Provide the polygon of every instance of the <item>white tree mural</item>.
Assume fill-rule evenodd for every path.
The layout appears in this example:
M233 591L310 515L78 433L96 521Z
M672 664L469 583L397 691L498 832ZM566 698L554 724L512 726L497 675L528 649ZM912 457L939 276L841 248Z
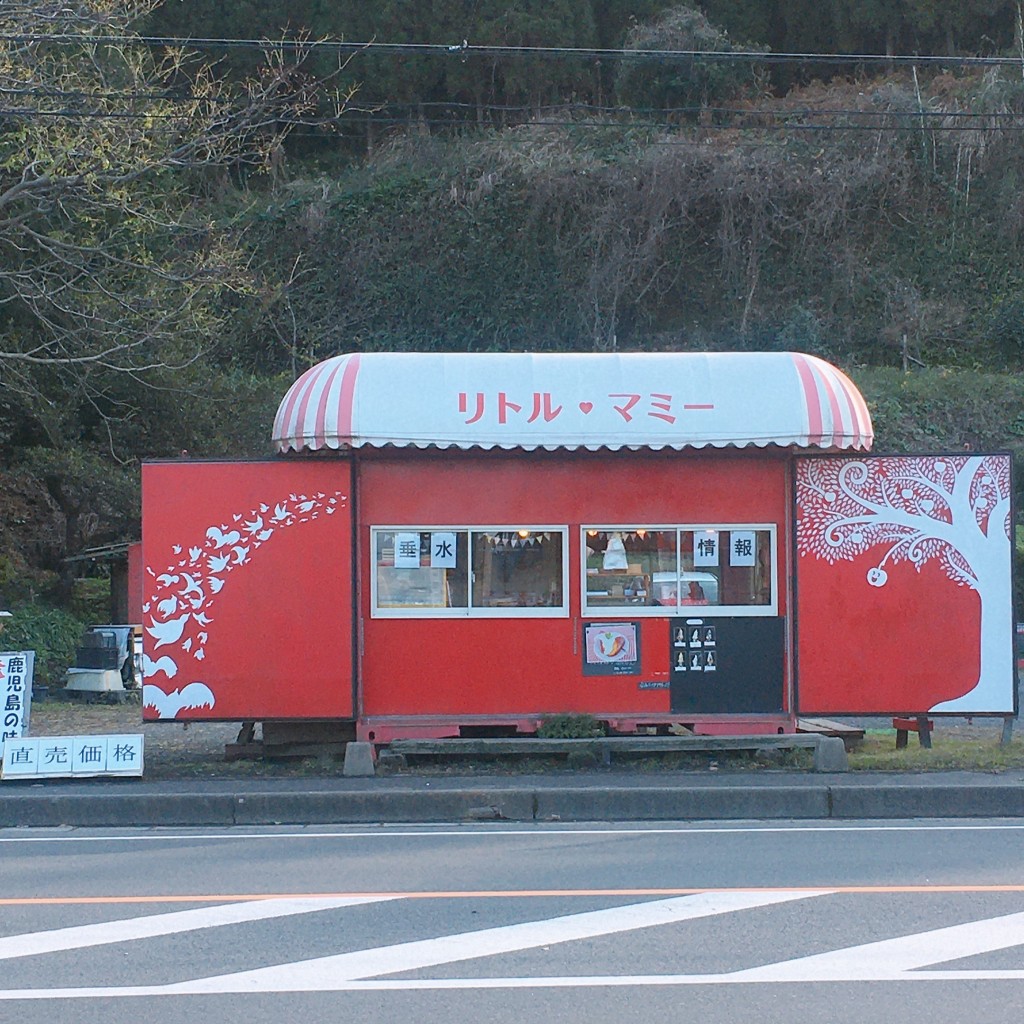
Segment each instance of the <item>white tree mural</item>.
M866 573L865 586L884 587L888 582L887 565L909 560L918 570L927 562L937 559L951 581L977 591L981 606L980 661L977 684L968 693L927 710L938 712L974 713L1012 710L1014 673L1012 643L1013 625L1011 581L1010 460L1008 456L882 457L865 460L841 459L799 460L797 470L797 546L801 556L813 555L832 563L853 558L878 547L881 557Z

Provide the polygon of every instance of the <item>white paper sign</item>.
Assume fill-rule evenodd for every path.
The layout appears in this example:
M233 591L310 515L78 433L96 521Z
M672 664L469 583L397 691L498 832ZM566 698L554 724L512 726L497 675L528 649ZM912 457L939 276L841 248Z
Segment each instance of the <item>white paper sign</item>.
M34 652L0 652L0 757L7 740L21 737L29 726L34 662Z
M756 535L754 531L732 531L730 535L729 554L729 565L734 566L744 566L751 567L755 565L756 545Z
M420 568L420 541L419 534L414 532L404 532L395 534L394 563L395 568Z
M435 532L431 534L430 563L431 568L456 568L456 534L452 532Z
M114 735L18 738L9 740L4 748L1 777L5 779L105 776L142 776L144 735L118 734Z
M719 533L715 530L694 531L693 538L693 563L695 567L717 566L719 562Z

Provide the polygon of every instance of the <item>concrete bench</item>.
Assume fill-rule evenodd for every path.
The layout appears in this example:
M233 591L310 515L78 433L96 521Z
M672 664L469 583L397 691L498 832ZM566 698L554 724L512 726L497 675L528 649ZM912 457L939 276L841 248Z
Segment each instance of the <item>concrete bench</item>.
M412 739L391 741L387 749L407 757L455 755L459 756L496 757L525 755L540 756L568 756L573 752L590 753L607 765L615 754L638 756L651 754L759 750L811 749L814 753L813 771L840 772L849 770L847 754L842 738L812 734L792 733L749 736L667 736L635 737L631 736L597 737L590 739L567 739L527 737L489 739L473 738L458 738L434 740Z

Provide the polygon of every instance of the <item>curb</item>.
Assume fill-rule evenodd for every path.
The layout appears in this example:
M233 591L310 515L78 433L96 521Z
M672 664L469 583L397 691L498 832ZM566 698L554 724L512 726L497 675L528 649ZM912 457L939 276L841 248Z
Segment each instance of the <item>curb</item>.
M413 786L351 789L258 789L213 791L186 787L158 792L133 793L119 788L109 791L0 793L0 827L215 827L275 825L469 822L473 821L552 822L792 819L860 820L901 818L1024 817L1024 784L848 784L822 781L799 785L633 786L461 787L434 789Z

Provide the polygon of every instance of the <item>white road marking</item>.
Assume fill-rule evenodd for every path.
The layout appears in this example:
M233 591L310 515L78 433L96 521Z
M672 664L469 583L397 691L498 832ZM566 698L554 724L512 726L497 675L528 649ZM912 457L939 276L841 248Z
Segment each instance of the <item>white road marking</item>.
M0 937L0 960L10 959L148 938L228 925L276 918L383 901L396 898L391 896L273 899L229 904L39 932Z
M770 980L756 982L730 974L702 975L588 976L497 977L493 978L398 980L356 980L338 983L320 991L342 992L437 991L500 989L680 987L743 984L771 984ZM146 998L187 994L174 987L138 987L117 988L28 989L0 991L0 1001L44 1001L83 999ZM894 977L888 976L870 980L880 982L900 982L1024 981L1024 971L993 971L957 971L911 972ZM829 979L814 979L820 983Z
M174 987L182 993L325 990L345 981L426 968L450 963L667 924L782 903L822 895L826 892L774 892L715 892L654 901L445 936L280 965L186 983Z
M746 970L736 975L740 980L763 981L804 981L881 980L898 977L925 967L1024 944L1024 912L977 921L836 950ZM997 972L1024 976L1024 971ZM945 972L959 977L961 972Z
M683 921L828 894L825 890L814 893L770 892L714 893L657 901L359 951L221 976L165 985L53 989L45 988L0 991L0 1001L79 999L313 991L390 991L555 988L661 987L672 986L860 982L893 983L1004 981L1024 982L1024 970L923 970L929 966L1024 944L1024 912L976 921L727 973L703 974L395 979L377 976Z
M271 840L276 841L354 839L427 838L479 839L484 838L539 838L562 836L730 835L859 832L992 832L1024 830L1024 824L944 824L937 820L903 825L888 824L866 825L829 825L745 826L629 828L547 828L541 824L516 828L466 827L462 828L395 830L386 827L338 832L270 832L250 833L227 827L221 832L166 834L157 833L89 836L79 835L5 836L0 829L0 844L121 843Z
M19 990L0 991L0 1001L24 998L81 998L130 996L303 991L332 991L342 989L355 979L422 968L695 919L778 904L827 894L827 890L812 892L731 892L707 893L631 905L369 949L169 985L79 989Z

